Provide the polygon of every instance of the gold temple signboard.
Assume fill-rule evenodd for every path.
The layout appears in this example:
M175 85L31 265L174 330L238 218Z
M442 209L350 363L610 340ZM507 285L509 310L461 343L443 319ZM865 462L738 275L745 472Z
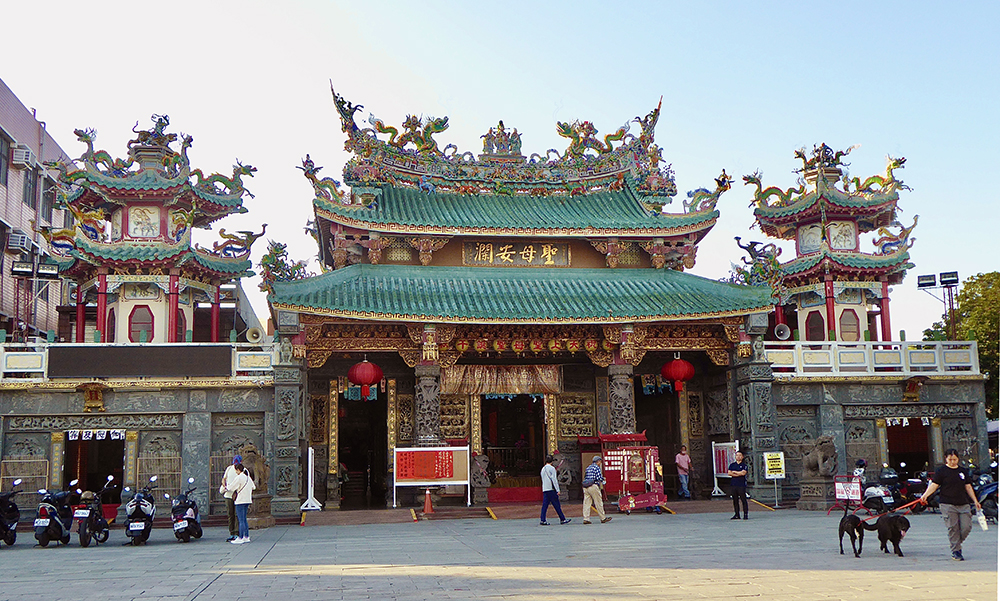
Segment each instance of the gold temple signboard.
M522 267L569 267L571 259L569 243L506 241L468 241L463 244L463 265L470 266Z

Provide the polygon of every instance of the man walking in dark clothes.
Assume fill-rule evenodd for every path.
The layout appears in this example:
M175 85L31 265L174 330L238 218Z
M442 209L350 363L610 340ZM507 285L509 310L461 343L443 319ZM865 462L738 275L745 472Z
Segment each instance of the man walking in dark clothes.
M975 504L977 510L983 511L976 496L967 472L959 466L959 458L957 449L950 448L945 451L945 464L937 469L920 501L925 504L927 499L940 488L939 504L942 516L946 524L953 560L964 561L962 553L962 544L971 532L972 524L970 501Z
M748 509L746 476L748 472L747 466L744 460L744 454L740 451L735 451L735 461L728 466L728 474L731 478L731 493L733 501L734 515L731 519L736 520L740 519L740 501L742 501L743 517L744 521L748 519Z

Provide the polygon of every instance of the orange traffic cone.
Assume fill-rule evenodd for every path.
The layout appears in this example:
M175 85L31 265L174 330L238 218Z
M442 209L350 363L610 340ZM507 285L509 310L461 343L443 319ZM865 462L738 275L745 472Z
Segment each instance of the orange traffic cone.
M423 511L424 514L431 514L435 513L433 509L432 504L431 493L429 489L425 489L425 501Z

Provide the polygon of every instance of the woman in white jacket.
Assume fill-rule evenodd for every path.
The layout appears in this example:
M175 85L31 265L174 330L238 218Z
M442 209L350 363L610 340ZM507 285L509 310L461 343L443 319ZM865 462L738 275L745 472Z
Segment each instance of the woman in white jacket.
M226 484L226 489L234 493L234 502L238 524L239 535L235 540L229 541L233 544L242 544L250 542L247 515L248 509L252 501L252 493L256 486L245 467L240 463L235 466L237 476Z

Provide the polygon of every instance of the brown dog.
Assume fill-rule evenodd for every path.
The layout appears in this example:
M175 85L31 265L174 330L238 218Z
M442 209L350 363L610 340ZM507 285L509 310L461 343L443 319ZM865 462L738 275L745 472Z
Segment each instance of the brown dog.
M894 553L900 557L904 556L899 545L901 541L905 536L910 526L908 519L902 515L883 515L872 525L862 522L862 527L867 530L873 531L877 531L880 542L880 549L889 554L888 543L892 542Z
M855 515L848 515L848 510L845 506L845 515L841 520L839 526L840 554L844 554L843 541L844 534L847 534L850 538L852 548L856 557L860 557L862 551L864 534L865 530L862 526L862 522L860 518ZM854 545L857 538L857 546Z

